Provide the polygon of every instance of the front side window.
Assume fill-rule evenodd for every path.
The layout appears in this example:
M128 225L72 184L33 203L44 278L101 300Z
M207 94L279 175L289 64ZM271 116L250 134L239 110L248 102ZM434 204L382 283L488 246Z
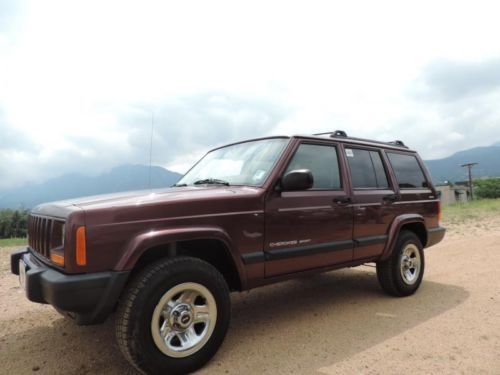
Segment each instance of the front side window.
M410 155L390 152L386 152L393 169L396 179L400 188L424 188L428 187L427 181L415 155Z
M261 186L265 181L289 140L285 138L275 138L241 143L224 147L211 151L206 155L190 170L186 174L175 186L185 186L216 182L233 185L244 185Z
M354 188L363 189L387 189L389 185L388 181L379 152L354 148L346 148L346 154L351 174L352 183Z
M322 189L337 190L341 189L341 184L336 146L326 145L300 144L285 172L285 174L291 171L301 169L307 169L311 171L314 180L313 189Z

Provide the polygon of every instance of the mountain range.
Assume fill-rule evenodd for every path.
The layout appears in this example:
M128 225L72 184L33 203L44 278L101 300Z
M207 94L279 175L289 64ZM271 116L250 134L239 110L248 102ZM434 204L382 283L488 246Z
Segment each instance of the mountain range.
M0 208L16 208L20 207L31 208L40 203L85 196L125 191L167 187L172 185L178 181L182 175L154 165L151 169L151 184L149 187L149 166L141 165L123 165L114 168L107 173L95 177L91 177L80 174L66 174L46 181L38 184L27 184L23 186L0 193Z
M466 150L460 151L446 158L431 160L426 160L425 163L432 177L434 183L442 183L446 181L454 182L468 180L468 169L460 166L464 164L473 162L479 164L472 168L472 174L473 178L495 177L500 177L500 141L491 146L470 148Z
M38 184L28 184L11 190L0 192L0 208L17 208L22 207L31 208L40 203L84 196L124 191L168 187L180 180L180 174L155 165L151 169L151 183L149 187L149 166L141 165L123 165L114 168L110 171L99 176L91 177L80 174L66 174L56 178L50 179ZM467 170L460 166L465 163L474 162L480 163L473 168L473 178L492 177L500 177L500 142L488 147L478 147L458 152L446 158L424 161L435 183L463 181L467 179Z

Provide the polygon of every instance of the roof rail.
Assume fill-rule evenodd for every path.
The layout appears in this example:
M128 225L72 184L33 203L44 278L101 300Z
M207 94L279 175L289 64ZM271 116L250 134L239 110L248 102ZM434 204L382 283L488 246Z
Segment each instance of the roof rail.
M407 147L404 143L404 142L400 140L397 140L388 142L390 144L396 145L399 146L404 147L408 148Z
M389 145L398 147L407 148L408 150L408 146L405 145L403 141L399 140L392 141L388 142L372 140L368 139L353 137L348 137L345 131L341 130L336 130L332 132L317 133L313 134L315 136L328 135L332 138L346 138L357 141L368 142L372 143Z
M330 137L343 137L347 138L347 135L345 131L341 130L336 130L332 132L316 133L312 135L318 136L323 135L330 135Z

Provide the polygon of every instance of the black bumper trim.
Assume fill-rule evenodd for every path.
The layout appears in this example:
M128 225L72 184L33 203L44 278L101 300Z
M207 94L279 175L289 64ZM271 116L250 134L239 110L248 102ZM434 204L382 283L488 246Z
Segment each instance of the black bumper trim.
M82 325L102 323L112 311L125 284L129 275L129 271L121 272L111 272L113 271L94 273L70 275L64 274L42 263L31 254L29 249L11 254L11 269L14 274L19 274L19 262L21 258L26 265L26 296L30 301L50 304L59 310L74 313L77 323Z
M442 233L446 231L446 228L442 227L434 227L436 228L432 228L427 230L429 234L430 233L434 234L437 233Z
M373 245L378 244L384 244L386 243L388 239L388 235L378 235L376 236L371 236L355 238L354 241L356 247Z
M260 263L265 261L265 255L263 251L259 251L255 252L242 254L241 258L244 264L251 264Z
M339 251L352 249L355 241L349 240L342 240L333 242L320 244L316 245L310 245L299 247L269 250L266 251L266 259L271 260L277 260L308 255L326 253L334 251Z
M441 241L444 237L445 236L446 228L438 226L440 227L438 227L427 229L427 242L426 247L429 247L434 245Z
M18 251L13 253L12 252L10 256L11 258L11 273L16 274L14 275L19 275L19 261L22 257L27 251L27 249L25 249Z

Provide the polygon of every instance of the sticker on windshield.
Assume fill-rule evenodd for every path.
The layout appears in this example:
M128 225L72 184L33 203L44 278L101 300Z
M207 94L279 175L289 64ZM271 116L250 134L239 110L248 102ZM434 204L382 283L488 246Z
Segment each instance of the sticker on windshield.
M352 149L345 149L346 153L346 156L349 157L354 157L354 154Z

